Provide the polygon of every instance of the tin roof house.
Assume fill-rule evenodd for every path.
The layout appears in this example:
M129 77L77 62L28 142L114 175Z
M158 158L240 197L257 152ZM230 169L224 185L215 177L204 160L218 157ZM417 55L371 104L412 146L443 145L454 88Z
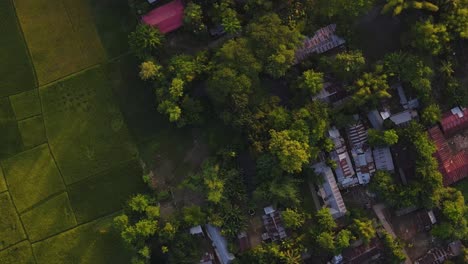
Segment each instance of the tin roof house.
M368 138L367 130L361 122L359 122L356 124L348 126L347 131L350 147L351 145L351 152L355 165L356 172L359 184L368 184L372 175L375 171L375 165L370 146L367 144Z
M312 166L317 174L321 175L323 178L323 184L320 186L319 193L323 200L325 205L329 208L331 214L334 219L344 216L347 211L346 207L343 200L340 190L339 190L333 173L330 167L326 166L323 162L316 164Z
M394 170L394 164L390 149L389 147L375 147L373 151L373 155L375 163L375 166L377 170L383 170L391 172L395 171Z
M280 212L272 207L273 206L269 206L264 208L264 213L265 213L262 217L263 223L266 231L267 232L262 235L262 239L265 240L277 241L286 238L287 236L286 230L283 224L283 221Z
M296 63L300 62L306 58L311 54L315 53L320 54L328 51L343 45L346 41L335 34L336 28L336 24L331 24L319 29L315 33L313 37L308 38L303 41L303 46L296 51L295 59Z
M226 239L222 236L220 230L216 227L209 224L206 224L206 229L208 236L211 240L212 241L216 256L221 264L228 264L232 262L235 258L233 254L229 252L227 243Z
M453 108L451 112L445 114L440 122L442 130L437 126L433 127L429 130L429 135L435 144L436 146L436 151L434 155L439 162L439 170L443 176L443 182L445 186L447 186L459 181L464 178L468 177L468 147L462 147L462 145L466 145L468 140L462 136L460 137L463 144L459 144L455 147L450 145L457 145L453 142L449 142L449 137L455 133L463 130L468 127L468 110L459 108Z
M340 134L339 130L334 127L329 130L328 134L330 139L334 142L335 149L330 153L331 158L337 163L337 168L336 166L335 172L337 176L338 185L342 188L346 188L354 186L359 184L359 182L350 159L344 138Z

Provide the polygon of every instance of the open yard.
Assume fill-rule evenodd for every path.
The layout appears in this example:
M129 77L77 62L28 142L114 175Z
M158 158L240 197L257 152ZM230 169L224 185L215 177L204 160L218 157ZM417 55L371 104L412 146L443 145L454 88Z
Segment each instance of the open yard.
M18 24L13 3L13 0L2 0L0 3L0 16L1 20L0 25L0 31L2 35L0 39L0 66L0 97L7 96L19 93L22 91L30 90L35 88L36 84L34 73L28 54L20 28Z

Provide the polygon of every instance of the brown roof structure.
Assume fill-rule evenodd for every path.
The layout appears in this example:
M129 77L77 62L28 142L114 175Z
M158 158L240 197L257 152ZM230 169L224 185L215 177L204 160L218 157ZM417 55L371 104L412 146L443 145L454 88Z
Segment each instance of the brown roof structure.
M444 114L440 122L442 129L444 133L449 135L455 133L460 130L467 128L468 128L468 108L464 108L456 107L451 110L451 111Z
M444 134L438 126L429 129L429 134L431 138L435 144L437 149L434 155L438 160L439 164L439 170L443 176L443 182L445 186L450 185L468 176L468 150L466 149L456 152L451 149ZM455 126L449 126L452 127L448 130L452 133L455 131L451 129ZM463 126L459 126L460 129Z

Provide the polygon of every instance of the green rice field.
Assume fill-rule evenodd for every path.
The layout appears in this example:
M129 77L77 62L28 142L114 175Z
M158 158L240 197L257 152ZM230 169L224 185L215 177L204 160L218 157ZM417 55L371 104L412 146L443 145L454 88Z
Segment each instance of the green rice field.
M111 226L112 216L119 211L130 195L143 189L144 185L141 179L142 171L134 138L121 111L121 102L117 93L123 85L136 85L129 82L122 83L122 77L109 69L114 66L119 67L126 62L119 59L128 50L127 37L137 20L130 15L127 0L76 0L47 1L43 0L5 0L0 2L1 31L0 48L0 130L3 134L0 138L0 264L98 263L130 263L129 255Z

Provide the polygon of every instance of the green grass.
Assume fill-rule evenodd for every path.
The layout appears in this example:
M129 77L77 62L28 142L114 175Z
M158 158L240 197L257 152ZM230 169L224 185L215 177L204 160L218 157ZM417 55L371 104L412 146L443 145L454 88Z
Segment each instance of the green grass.
M42 116L36 116L23 120L19 121L18 124L24 147L28 148L36 146L46 142L47 140L46 138L44 125Z
M0 98L0 129L1 133L0 140L0 159L10 156L22 150L22 146L21 137L19 132L18 127L10 102L8 98Z
M45 238L71 228L77 225L77 223L70 205L67 193L64 192L37 206L21 215L22 222L30 240L32 242Z
M18 17L31 53L33 62L40 85L46 84L95 64L101 62L104 56L102 47L100 47L100 42L91 22L90 12L86 10L87 1L83 0L72 1L24 0L15 0Z
M0 30L1 34L0 41L0 97L7 96L35 88L35 78L32 66L29 60L28 53L17 20L12 0L2 0L0 3L0 16L1 20L0 25Z
M19 212L23 211L48 197L65 189L62 179L48 148L47 144L45 144L21 153L2 162L2 166L4 170L6 180L8 184L11 195Z
M468 202L468 178L465 178L453 186L455 188L461 191L465 199L465 202Z
M22 242L17 244L5 250L0 252L0 263L5 264L34 264L36 263L33 255L32 248L29 242L28 241L24 241Z
M33 245L33 249L35 253L38 264L58 264L69 263L92 264L104 263L121 264L126 264L130 263L129 253L122 244L120 237L111 227L112 217L106 217L77 227L45 240L38 242Z
M128 50L128 35L133 29L137 20L130 12L127 0L95 0L90 3L95 23L101 39L102 44L107 52L108 57L112 58L125 52Z
M138 60L132 55L128 55L108 63L104 67L106 75L111 82L111 86L126 120L132 134L137 141L145 140L153 136L156 131L165 130L171 125L167 121L167 117L159 114L155 106L154 94L153 89L139 79L138 74ZM173 131L178 130L174 128Z
M7 187L1 166L0 167L0 192L6 191L7 189Z
M0 250L1 250L26 238L23 228L20 221L10 197L8 192L0 193ZM4 263L0 261L0 263Z
M50 146L66 183L70 184L110 168L116 164L133 159L137 154L137 150L132 141L121 113L109 88L109 82L100 68L94 68L63 81L40 89L40 94L43 104L45 126Z
M41 107L40 103L37 88L29 91L18 94L10 97L11 104L17 120L23 119L37 115L41 113Z
M85 222L110 213L120 209L127 199L133 194L144 189L144 185L141 179L142 172L138 161L135 160L116 167L104 173L99 174L69 186L68 190L71 204L76 216L77 221L80 223Z

